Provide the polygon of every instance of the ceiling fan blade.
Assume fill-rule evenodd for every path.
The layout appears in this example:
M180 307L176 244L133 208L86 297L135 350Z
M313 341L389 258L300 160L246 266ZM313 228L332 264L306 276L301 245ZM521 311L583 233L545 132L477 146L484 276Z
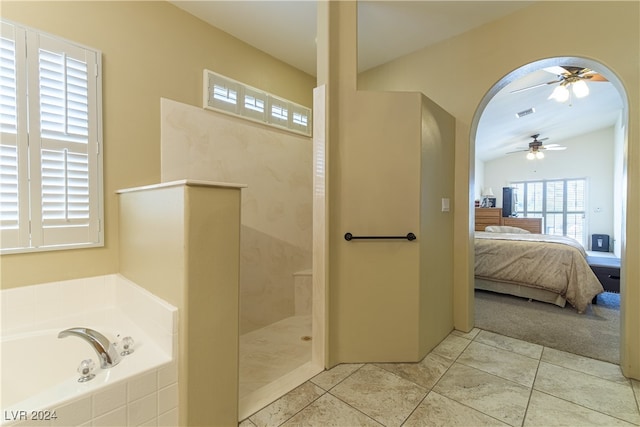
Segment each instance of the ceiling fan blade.
M544 86L561 82L563 80L558 80L550 81L548 82L539 84L527 87L514 90L509 93L517 93L525 91L543 86Z
M608 80L603 76L597 72L593 70L585 68L580 71L576 73L577 77L588 80L589 81L595 81L593 82L599 81L608 82Z
M595 73L597 74L589 75L585 76L585 78L588 78L588 81L593 82L608 82L608 78L607 80L603 75Z
M564 75L568 73L570 73L570 71L569 71L563 67L559 66L552 66L550 67L545 67L544 70L550 73L560 76L560 75Z
M540 147L542 148L551 151L560 151L565 150L568 148L564 146L558 146L556 147Z
M556 147L560 147L560 145L558 144L548 144L543 147L549 149Z

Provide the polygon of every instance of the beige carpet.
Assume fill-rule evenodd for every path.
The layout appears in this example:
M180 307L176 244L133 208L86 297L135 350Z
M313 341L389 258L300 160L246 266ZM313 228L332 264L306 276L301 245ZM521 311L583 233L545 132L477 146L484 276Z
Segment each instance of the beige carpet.
M584 314L578 314L576 310L568 304L564 309L554 305L486 291L475 290L475 326L482 329L560 350L596 359L619 364L619 330L620 326L619 313L619 294L605 293L598 296L598 304L590 306Z

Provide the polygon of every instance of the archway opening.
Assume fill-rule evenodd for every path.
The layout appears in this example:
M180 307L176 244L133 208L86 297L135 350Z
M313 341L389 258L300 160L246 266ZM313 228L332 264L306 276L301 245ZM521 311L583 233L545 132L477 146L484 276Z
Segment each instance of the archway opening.
M626 188L626 161L625 155L628 138L628 104L627 97L621 82L614 72L598 62L589 59L576 57L555 57L532 62L510 72L500 79L484 96L474 116L470 136L470 164L474 165L475 175L472 181L470 192L476 202L486 202L485 194L495 192L498 199L498 206L502 206L501 199L501 185L496 185L496 180L485 182L484 173L484 163L487 155L483 143L483 126L487 125L487 115L496 99L507 96L516 97L514 93L517 82L526 82L527 78L537 73L545 74L544 70L570 66L583 69L594 70L606 79L609 91L614 93L618 98L620 106L613 127L613 131L618 142L617 152L613 156L616 160L615 170L619 172L615 180L615 185L611 185L611 201L607 208L613 211L615 206L616 212L611 214L611 244L616 246L614 256L624 262L625 258L624 248L625 234L624 228L626 208L622 189ZM511 128L513 140L509 140L508 130L495 138L493 150L503 149L503 153L493 153L488 156L504 155L512 151L518 153L520 147L526 150L529 140L524 137L531 137L544 131L541 125L534 125L522 119L518 125L521 129ZM551 94L553 87L544 83L522 86L529 92L538 91L547 95ZM555 137L548 142L555 144L563 141L560 125L549 127L550 136ZM590 239L597 231L593 225L588 231L583 231L582 244L590 250ZM601 207L591 202L587 208L586 216L595 216L594 212L600 212ZM552 226L543 226L543 232L552 231L548 234L557 234ZM564 108L575 108L580 104L565 102ZM553 74L547 72L549 82L555 81ZM620 336L620 351L624 345L624 337ZM525 157L526 152L509 155ZM522 111L518 108L514 108L513 115ZM472 256L469 268L473 268L474 258ZM517 148L514 144L525 145ZM474 280L469 284L474 288ZM549 99L548 103L557 102ZM532 171L538 172L532 166ZM619 298L625 298L622 293ZM505 183L510 186L506 178Z

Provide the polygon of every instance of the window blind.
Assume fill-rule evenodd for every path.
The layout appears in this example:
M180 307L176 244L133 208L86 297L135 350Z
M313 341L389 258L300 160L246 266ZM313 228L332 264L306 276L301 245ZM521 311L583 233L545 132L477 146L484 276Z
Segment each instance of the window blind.
M0 44L0 131L4 133L8 133L17 134L17 129L16 74L16 54L14 41L5 37L0 37Z
M515 182L510 184L517 189L519 203L518 210L524 213L525 217L539 217L543 219L544 234L562 235L571 237L584 245L586 241L587 227L586 215L587 179L567 179Z
M47 138L76 141L86 143L88 142L88 87L87 64L81 61L70 58L64 53L56 53L41 49L39 53L39 77L41 136Z
M18 145L18 115L17 52L16 37L20 36L14 27L2 25L1 29L0 46L0 238L3 247L7 246L16 247L29 244L28 233L23 232L26 227L28 232L28 206L21 202L20 191L28 188L26 179L22 177L26 164L20 161L20 154L26 154L26 150Z
M15 42L3 36L0 40L0 130L2 134L2 143L0 147L0 226L4 229L17 229L19 224L18 183L18 155L16 142L17 124L16 81L16 61Z
M19 225L18 181L18 169L17 146L0 145L0 174L1 178L0 191L0 226L4 229L17 229Z
M101 59L98 51L3 20L0 86L2 144L0 148L0 171L2 175L0 212L3 252L14 252L103 245L102 216L101 94L100 73ZM11 237L10 232L17 229L17 238Z

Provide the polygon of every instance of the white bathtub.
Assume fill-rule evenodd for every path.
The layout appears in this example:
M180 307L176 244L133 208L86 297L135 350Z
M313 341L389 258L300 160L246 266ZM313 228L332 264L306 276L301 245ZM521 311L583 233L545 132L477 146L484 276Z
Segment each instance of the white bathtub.
M119 306L117 299L146 298L145 293L130 283L117 279L111 281L112 289L107 286L109 296L104 295L102 285L100 291L108 307L94 307L81 313L52 318L4 331L0 343L0 362L1 368L0 389L1 425L9 425L34 418L32 425L45 426L78 425L90 422L102 425L136 425L140 423L158 421L158 417L165 415L165 421L177 418L177 377L171 343L157 336L157 331L146 331L127 314L128 308ZM134 352L121 358L117 365L108 369L101 369L97 354L87 342L76 336L58 337L59 332L70 327L84 327L93 329L103 334L112 342L117 342L128 335L135 339ZM95 362L94 379L83 383L78 382L77 368L82 360L91 358ZM138 301L128 307L138 310L141 317L148 316L157 320L158 309ZM9 295L9 303L19 300L15 295ZM3 295L3 309L7 304L7 295ZM157 405L163 395L163 408ZM66 289L58 283L57 290Z

